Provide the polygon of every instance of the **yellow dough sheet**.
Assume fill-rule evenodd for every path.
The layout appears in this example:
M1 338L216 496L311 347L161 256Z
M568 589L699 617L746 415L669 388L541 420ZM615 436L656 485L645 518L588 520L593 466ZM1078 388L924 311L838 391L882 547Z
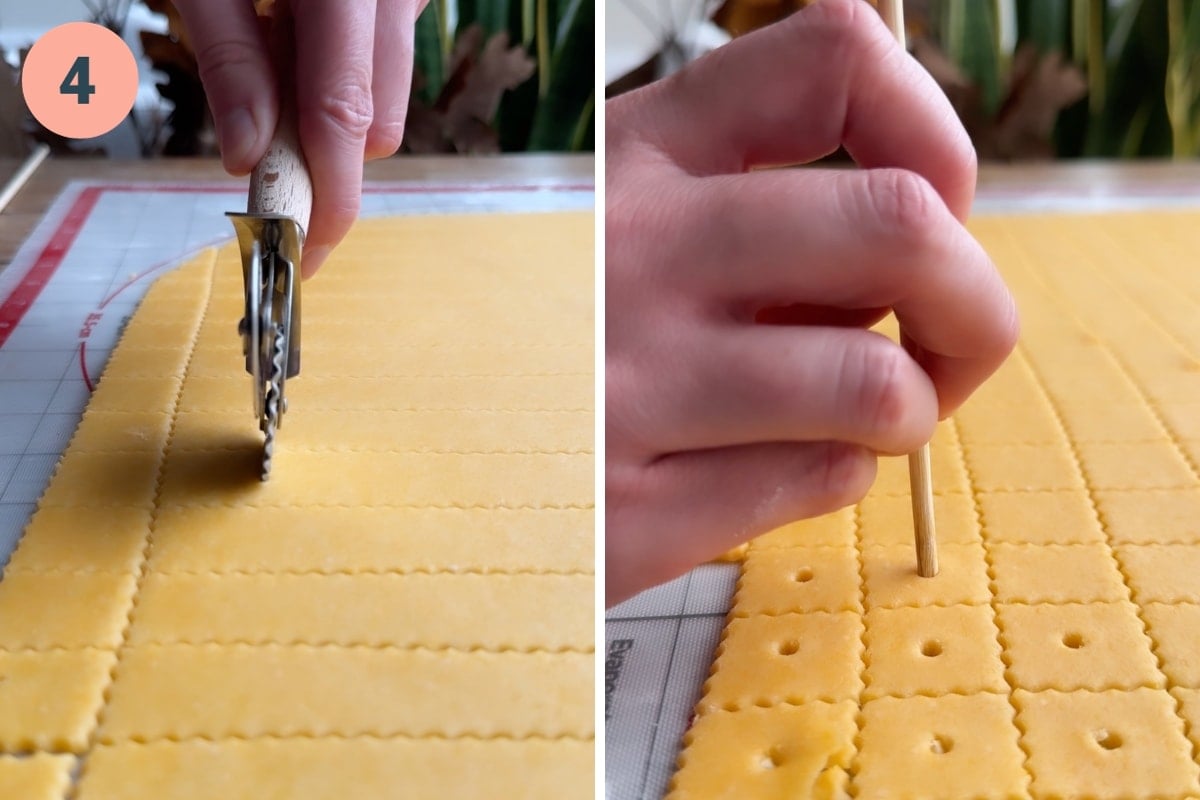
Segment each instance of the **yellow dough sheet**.
M584 798L594 792L593 216L588 213L414 217L362 222L303 292L303 373L288 383L289 409L278 437L270 482L257 479L262 437L256 428L237 326L243 307L241 264L234 246L208 252L158 281L130 321L63 458L0 582L0 797L26 800L251 797Z
M767 533L730 557L743 563L733 608L672 782L671 800L801 798L1038 798L1133 800L1200 797L1200 295L1200 212L1173 212L983 217L970 223L1017 295L1024 331L1015 356L938 432L931 445L941 573L933 579L917 578L905 459L886 459L871 493L857 507Z

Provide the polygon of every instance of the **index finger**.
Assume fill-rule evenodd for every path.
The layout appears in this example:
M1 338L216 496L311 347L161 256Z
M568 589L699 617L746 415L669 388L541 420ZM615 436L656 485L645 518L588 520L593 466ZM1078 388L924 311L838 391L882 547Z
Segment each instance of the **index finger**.
M777 24L735 40L647 91L655 93L652 126L656 143L690 174L703 175L738 173L757 166L807 163L844 147L862 167L899 167L918 173L934 186L954 215L961 220L968 215L975 188L976 164L974 149L944 93L922 67L901 49L875 11L864 0L823 0Z

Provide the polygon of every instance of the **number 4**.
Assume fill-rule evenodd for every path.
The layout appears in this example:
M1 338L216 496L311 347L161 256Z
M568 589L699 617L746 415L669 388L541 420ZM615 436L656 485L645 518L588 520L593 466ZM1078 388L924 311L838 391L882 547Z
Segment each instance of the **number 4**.
M59 88L61 94L76 94L78 104L89 104L91 95L96 92L96 87L89 82L89 73L90 59L86 56L81 56L76 58L73 64Z

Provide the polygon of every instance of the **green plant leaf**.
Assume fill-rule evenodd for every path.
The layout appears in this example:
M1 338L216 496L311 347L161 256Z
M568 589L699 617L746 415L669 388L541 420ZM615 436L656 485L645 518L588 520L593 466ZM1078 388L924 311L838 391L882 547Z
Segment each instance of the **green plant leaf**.
M445 60L442 49L443 31L443 23L438 2L430 2L418 18L416 23L414 37L414 67L421 75L423 82L419 90L419 97L428 107L433 105L442 89L445 79Z
M531 131L528 146L532 150L570 150L574 142L580 138L579 132L586 116L594 114L594 69L595 7L593 2L575 2L567 4L571 14L564 18L559 27L563 32L561 39L556 42L549 60L548 76L544 83ZM547 9L547 26L549 21L549 9Z
M1001 100L1000 59L997 30L998 24L995 18L995 5L974 0L948 0L945 6L945 23L943 37L948 55L961 70L981 91L984 111L990 115L997 111Z
M1018 0L1018 37L1020 41L1034 43L1042 53L1055 51L1069 54L1070 34L1070 0Z

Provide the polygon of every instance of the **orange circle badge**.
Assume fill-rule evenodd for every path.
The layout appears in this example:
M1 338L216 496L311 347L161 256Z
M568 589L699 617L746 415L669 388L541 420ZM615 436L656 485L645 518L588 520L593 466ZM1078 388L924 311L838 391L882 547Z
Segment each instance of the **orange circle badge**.
M131 111L138 89L137 64L132 52L121 38L106 28L92 23L74 22L55 27L37 41L28 53L21 75L22 91L31 113L44 127L64 137L82 139L103 135L117 126Z

